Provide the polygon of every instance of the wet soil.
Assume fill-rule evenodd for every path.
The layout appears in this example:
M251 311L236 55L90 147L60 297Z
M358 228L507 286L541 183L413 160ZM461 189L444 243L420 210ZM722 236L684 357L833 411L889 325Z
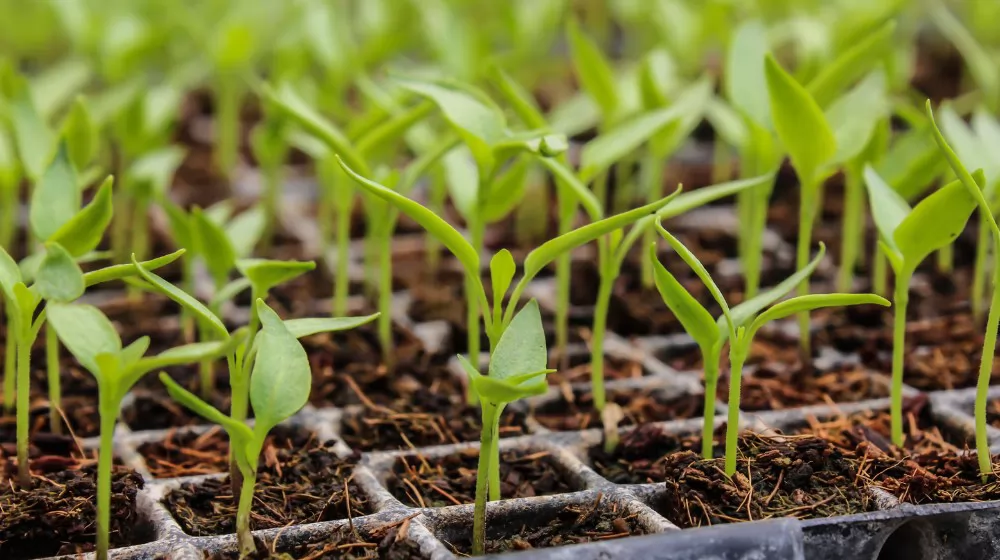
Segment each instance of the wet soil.
M645 530L640 525L636 515L625 512L620 505L604 499L599 495L595 503L567 506L555 513L546 515L542 519L534 518L530 524L524 524L516 534L498 535L492 532L488 522L487 531L486 552L491 554L550 547L620 538L645 534ZM468 555L471 551L471 524L460 536L447 542L452 551L461 555Z
M270 447L261 458L251 517L252 530L357 517L371 512L367 498L352 481L352 470L357 458L340 459L332 451L333 442L321 443L312 440L309 444L284 448ZM226 477L197 483L186 483L168 493L162 501L186 533L196 536L222 535L234 532L237 502L233 497L230 480Z
M706 460L694 451L681 451L665 457L666 491L656 505L656 510L682 528L723 523L766 519L774 517L821 518L870 511L876 507L859 478L857 457L815 436L785 437L778 439L747 433L740 438L736 471L731 478L725 475L723 458Z
M427 458L421 455L411 455L398 458L385 485L395 497L410 507L441 507L474 503L479 455L478 449L467 449L443 457ZM511 450L500 454L500 482L502 499L522 498L567 493L575 490L571 482L563 472L549 451Z
M656 388L644 389L609 389L606 394L607 402L613 402L622 407L625 417L618 425L623 426L695 417L701 415L703 408L703 396L688 394L666 399ZM599 414L593 406L592 395L589 389L567 390L558 398L535 408L531 413L540 424L554 431L571 431L599 427L603 426Z
M604 449L603 443L588 449L588 457L594 470L606 479L617 484L642 484L662 481L666 475L665 460L668 455L681 450L699 451L701 442L698 436L680 436L668 433L657 425L644 425L622 434L618 445L612 453L607 453Z
M259 538L255 539L257 553L244 558L247 560L409 560L422 557L418 545L407 538L411 517L402 520L366 530L359 530L348 525L334 529L304 543L289 544L285 542L277 541L267 542ZM205 556L206 560L242 560L236 550L222 553Z
M13 484L0 485L0 551L0 556L13 560L79 553L93 550L96 520L95 496L96 490L96 469L93 465L82 468L66 469L34 477L35 487L26 493L14 488ZM130 470L120 468L113 471L112 480L110 539L112 549L147 542L151 539L150 529L144 525L136 508L136 495L143 486L142 476Z

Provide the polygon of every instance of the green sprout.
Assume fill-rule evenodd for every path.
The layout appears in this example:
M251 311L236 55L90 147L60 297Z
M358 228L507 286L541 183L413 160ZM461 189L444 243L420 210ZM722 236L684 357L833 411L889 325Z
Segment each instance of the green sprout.
M958 180L948 183L911 208L901 195L887 184L869 165L864 172L872 212L880 240L879 244L895 273L894 304L894 324L891 401L892 426L891 431L892 442L899 447L903 445L902 392L904 362L906 315L909 293L909 283L918 265L933 252L951 243L962 231L976 206L976 200ZM984 182L980 173L979 182Z
M501 337L490 357L488 375L484 376L463 356L459 355L458 359L469 377L469 384L478 396L482 407L482 428L475 497L472 553L479 556L485 553L485 522L486 504L488 496L495 500L500 498L499 476L494 469L498 468L498 464L491 464L490 458L498 455L500 413L508 404L529 396L544 394L548 387L543 376L556 370L546 369L547 361L546 342L539 310L536 300L531 300L514 317Z
M312 379L307 355L294 330L261 300L255 301L255 315L260 317L261 326L260 335L248 353L256 354L249 389L255 416L252 428L241 418L226 415L181 387L164 372L159 375L172 398L189 409L226 430L230 438L230 453L243 477L237 495L235 487L233 496L239 496L236 525L240 558L253 554L256 550L250 527L250 517L259 459L269 431L299 411L308 401Z
M50 301L45 308L50 324L58 334L59 339L80 363L97 379L100 420L100 441L98 453L96 555L99 560L108 559L112 461L113 457L113 437L122 401L128 392L145 374L156 369L197 362L222 355L227 349L221 342L188 344L171 349L152 357L144 357L150 343L149 337L143 337L125 347L111 322L100 310L90 305ZM57 276L52 274L52 281L67 287L74 281L80 289L82 277L67 273ZM71 261L62 258L63 271L68 272ZM81 289L72 293L82 293Z
M977 206L981 222L987 222L992 233L994 251L993 288L977 382L974 410L976 431L976 445L978 461L983 482L985 483L987 475L993 472L987 429L987 415L988 393L1000 319L1000 257L1000 228L997 224L992 206L988 203L983 186L986 178L981 171L970 174L956 153L948 144L935 122L929 100L925 108L933 129L935 139L949 165Z
M813 272L825 253L823 244L815 258L803 268L776 286L730 309L723 294L702 264L681 242L657 224L658 231L696 274L722 309L722 316L715 320L656 258L656 245L650 245L649 258L654 261L657 286L663 298L701 349L705 371L705 402L702 439L702 454L707 459L712 458L715 390L718 377L720 356L724 343L729 341L730 383L725 453L725 471L728 477L735 473L742 372L744 363L750 351L755 334L767 323L790 316L798 312L830 307L865 304L889 305L888 300L873 294L818 294L799 296L777 303Z

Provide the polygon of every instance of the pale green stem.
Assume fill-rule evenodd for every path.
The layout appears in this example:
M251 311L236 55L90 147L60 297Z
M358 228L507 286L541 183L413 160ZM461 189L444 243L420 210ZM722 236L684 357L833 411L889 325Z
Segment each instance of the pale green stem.
M845 173L845 183L844 212L842 220L841 250L840 267L837 280L837 290L846 293L851 291L854 277L854 269L863 244L863 233L865 202L861 177L854 169L848 169Z
M196 322L193 313L185 306L181 306L181 325L184 341L190 343L194 341ZM185 291L189 294L194 294L194 280L193 259L189 258L182 259L182 281Z
M1000 258L996 258L994 263L993 276L993 290L981 358L977 382L975 406L976 440L977 455L983 482L986 483L986 476L992 472L992 466L987 429L987 413L988 393L991 377L997 338L997 332L1000 327ZM995 237L995 246L1000 246L1000 237Z
M648 151L646 159L642 165L642 176L647 204L654 202L661 197L663 188L664 167L661 161L652 151ZM654 280L652 260L643 258L641 262L641 281L644 289L654 289ZM655 238L654 228L647 228L643 233L643 246L648 247L654 242Z
M804 196L801 202L797 250L796 269L801 270L807 266L810 260L811 238L816 209L816 200L821 199L818 192L815 192L817 199L813 200L812 195ZM797 314L800 334L800 351L804 363L809 363L811 353L809 316L809 312L801 312ZM805 277L799 285L797 291L797 295L809 295L809 279ZM803 187L803 193L818 190L808 187Z
M606 208L607 200L608 176L608 172L605 171L596 176L592 185L592 191L599 203L601 208Z
M113 261L117 263L129 262L128 247L130 221L129 217L132 209L132 195L126 190L122 189L117 192L113 202L113 219L111 239ZM120 182L122 177L118 177Z
M254 493L256 477L256 473L252 472L243 472L243 480L240 489L236 525L237 539L241 558L245 557L254 553L256 549L250 526L250 517Z
M616 188L612 203L612 213L616 214L626 211L631 208L635 198L635 184L633 181L635 162L635 156L629 155L614 168L614 174L616 181Z
M29 316L28 320L19 321L18 327L19 331L17 345L16 420L16 440L19 482L22 488L26 489L32 487L28 461L29 444L30 370L30 358L32 341L30 336L31 328ZM29 324L22 326L21 322Z
M568 364L568 357L566 351L568 344L568 321L570 297L570 281L572 266L571 256L570 252L563 252L556 259L555 328L556 340L556 350L560 360L561 368ZM559 236L572 231L576 205L576 201L561 189L558 196L559 214Z
M982 219L978 225L976 251L971 291L971 308L973 320L977 324L981 324L983 316L983 306L985 297L986 285L988 281L987 264L989 257L990 233L989 224Z
M200 391L202 399L211 403L214 390L214 364L210 361L204 361L199 364Z
M505 404L495 405L493 434L494 444L491 448L490 454L489 475L489 501L497 501L501 499L500 473L499 464L499 423Z
M952 244L949 244L939 249L936 255L936 263L938 271L945 274L948 274L952 272L954 268L954 253Z
M131 240L130 248L129 252L136 255L137 260L142 261L148 252L148 201L144 198L136 197L133 204L131 218L132 219L131 230L128 234ZM127 291L129 298L133 301L138 301L142 295L141 291L137 286L129 285ZM129 262L130 255L126 255L123 262Z
M719 365L720 357L719 352L708 352L702 351L702 355L704 366L705 394L704 401L702 440L702 454L705 459L713 459L714 435L714 426L716 399L716 392L719 374Z
M14 316L9 314L7 320L7 336L5 344L4 385L4 411L8 414L14 411L16 398L15 394L16 388L17 340L17 333L14 318Z
M467 309L468 354L470 361L474 364L478 364L480 349L480 319L479 296L475 279L470 272L467 272L465 282L465 290ZM484 239L484 224L476 217L470 225L471 242L476 254L482 254ZM469 385L468 398L469 403L475 403L478 397ZM479 275L479 270L474 273Z
M339 195L337 199L336 242L336 266L334 288L333 317L341 317L347 315L347 301L349 290L349 258L351 211L351 195ZM341 180L336 187L345 189L350 188Z
M906 316L908 301L908 286L912 271L897 271L896 275L894 301L894 330L892 359L891 406L891 433L892 443L899 447L903 446L902 391L904 367L906 320Z
M872 288L874 293L878 295L886 295L888 290L887 281L888 274L887 259L884 252L880 246L876 246L875 252L873 257L872 280Z
M498 420L497 407L492 404L484 402L482 406L482 426L475 498L473 526L472 554L476 556L484 555L485 551L486 521L486 506L488 498L490 469L490 459L493 454L493 447L497 445L495 438Z
M604 341L608 310L615 278L613 271L606 270L606 264L601 270L599 287L594 312L591 336L591 377L593 400L594 406L598 411L602 411L606 402L603 367L604 363Z
M17 215L20 204L18 198L18 191L16 183L13 185L0 185L0 247L6 248L9 253L13 253L13 249L12 245L14 241L17 229Z
M215 133L216 141L216 162L219 172L230 179L234 171L238 157L239 137L239 114L241 97L239 81L230 76L222 76L219 80L216 95Z
M379 249L378 275L379 273L378 304L380 315L378 319L378 331L383 358L383 362L390 371L394 368L395 359L392 335L392 266L391 237L391 228L379 233L377 238Z
M55 331L50 325L46 327L46 350L49 405L49 413L50 431L54 434L62 434L62 421L60 413L61 405L61 386L59 356L59 341Z
M246 353L242 358L234 360L237 368L235 372L230 371L231 397L231 418L242 423L247 417L249 406L249 378L253 359ZM256 311L256 305L252 305L252 309L248 329L247 341L244 347L247 353L252 347L259 327L259 317ZM260 297L254 289L252 293L251 302L255 302Z
M774 184L766 184L747 191L750 201L749 214L748 218L750 225L746 248L747 252L745 277L746 281L746 293L743 299L748 299L756 296L759 290L763 255L763 233L766 225L769 200Z
M730 362L731 366L729 396L727 404L728 410L725 457L725 472L727 476L732 476L735 472L738 449L739 421L741 397L741 379L743 366L746 356L746 349L730 347ZM740 345L743 343L734 341L733 345Z
M99 397L100 421L101 427L98 460L97 485L97 519L96 542L96 560L107 560L109 547L110 517L110 501L112 490L112 471L114 447L113 445L115 428L120 402L119 398L109 398L108 392L111 388L100 390Z

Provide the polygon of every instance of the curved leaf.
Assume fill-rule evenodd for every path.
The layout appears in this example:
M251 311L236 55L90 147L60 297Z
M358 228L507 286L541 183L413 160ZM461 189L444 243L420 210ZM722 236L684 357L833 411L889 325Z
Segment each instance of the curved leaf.
M252 430L246 425L230 418L179 385L165 373L161 371L159 378L166 388L172 399L209 421L219 425L225 430L233 441L234 447L241 447L254 438Z
M92 119L86 103L83 97L79 96L74 102L71 109L62 126L62 136L68 146L70 160L77 170L86 168L96 155L99 144L98 131Z
M11 87L14 91L8 95L8 107L16 148L26 174L31 181L37 183L46 171L56 147L56 139L54 133L45 123L36 108L26 81L19 76L14 78Z
M592 223L604 218L602 204L593 193L564 163L552 158L542 158L538 160L551 171L556 179L559 189L569 189L570 193L583 207Z
M554 371L548 369L515 376L508 380L501 380L481 375L463 355L457 355L458 361L469 377L470 386L482 401L498 404L505 404L529 397L543 394L547 391L548 387L544 381L543 376ZM532 382L537 378L541 382Z
M770 306L788 294L813 273L825 254L825 245L820 242L818 252L807 265L790 276L776 286L764 291L755 297L732 308L731 313L732 321L737 328L747 326L751 319L764 309Z
M837 163L844 163L857 157L868 144L878 124L889 115L890 108L886 93L885 73L879 70L871 73L853 88L834 102L826 112L826 120L833 125L837 148L833 161Z
M207 267L216 287L221 287L227 283L231 272L236 262L236 253L224 229L208 217L205 212L198 208L194 208L190 216L191 232L196 251L201 257Z
M114 179L109 175L102 184L93 200L54 232L47 240L62 245L73 257L80 257L96 249L103 237L104 233L111 221L113 213L112 186Z
M138 275L137 269L132 264L123 264L106 267L95 271L88 272L84 274L84 280L87 287L105 282L122 279ZM184 249L179 249L178 251L150 260L141 263L146 270L155 270L171 263L175 261L183 255L187 251Z
M143 264L137 261L132 254L132 263L141 278L151 285L157 291L165 295L172 300L188 309L210 326L218 339L225 340L229 339L229 333L222 321L210 310L203 304L190 295L145 268Z
M516 271L516 265L510 252L506 249L502 249L493 256L490 263L490 269L492 284L494 303L495 307L502 302L505 295L510 286Z
M22 281L22 277L20 269L18 265L2 246L0 246L0 289L9 302L15 302L15 297L13 291L14 285Z
M65 144L61 144L53 160L32 193L29 215L30 226L35 235L42 240L47 240L76 214L81 209L81 195L77 183L76 172L69 158L68 150Z
M59 243L47 243L46 248L46 254L37 271L34 287L42 298L51 302L70 302L82 296L85 290L85 284L82 271L71 255Z
M872 304L890 307L891 303L883 297L873 294L839 294L813 294L794 297L773 306L756 317L748 330L750 337L766 323L794 315L798 313L828 307L841 307L852 305Z
M312 377L308 359L305 350L296 338L285 326L281 319L259 298L255 304L261 321L261 330L258 336L259 348L250 379L250 397L255 415L254 433L262 441L271 428L295 414L306 404L310 393Z
M571 18L566 24L566 32L571 56L577 77L581 84L583 89L600 107L605 119L611 118L618 110L619 100L614 75L610 64L596 44L584 34L575 18Z
M987 218L994 233L995 239L1000 240L1000 231L988 201L983 192L983 187L985 180L981 170L971 174L945 140L935 121L930 100L925 105L926 114L928 115L935 140L948 163L969 194L976 202L980 211L980 215Z
M895 21L890 20L845 51L830 63L825 65L822 71L808 83L807 89L819 106L824 107L828 105L845 89L867 72L889 52L893 45L893 36L896 26Z
M684 287L660 262L657 256L657 244L651 242L648 257L654 265L654 278L656 286L666 304L681 323L688 335L702 348L712 348L719 338L719 334L715 319Z
M249 279L256 294L263 296L269 292L274 287L289 281L315 269L315 261L288 261L261 259L242 259L235 262L236 266L243 276Z
M312 318L292 319L284 321L285 326L292 335L297 339L316 334L330 332L336 332L350 330L366 324L370 323L380 316L379 312L368 316L350 317L318 318Z
M881 178L870 165L866 165L864 172L865 183L867 187L869 197L871 212L881 239L886 243L893 253L899 254L899 250L895 243L895 231L911 212L910 207L902 197L887 184Z
M943 186L917 204L906 218L899 225L892 236L907 266L914 268L931 253L952 243L960 234L977 206L977 201L959 179Z
M97 377L101 377L101 371L95 358L100 354L118 354L122 349L121 339L111 322L99 309L90 305L53 302L46 306L47 321L55 330L61 342L79 362Z
M510 324L504 331L490 357L489 370L489 377L496 380L509 380L512 376L540 371L546 368L548 358L544 331L537 302L532 298L514 317ZM539 380L543 385L545 380Z
M266 221L267 217L262 206L258 205L238 215L223 228L236 257L243 258L249 256L261 238L266 227Z
M726 59L724 84L726 99L746 117L751 119L766 127L771 121L767 82L764 70L764 61L769 49L766 29L760 20L748 20L738 27L732 37Z

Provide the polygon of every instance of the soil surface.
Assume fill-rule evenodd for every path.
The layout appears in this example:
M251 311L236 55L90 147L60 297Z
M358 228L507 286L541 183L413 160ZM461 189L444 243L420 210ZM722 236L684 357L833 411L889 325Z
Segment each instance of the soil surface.
M421 557L419 547L416 543L406 538L410 527L411 517L365 531L356 530L350 525L343 526L309 542L291 545L255 539L258 553L245 557L249 560L409 560ZM205 556L206 560L241 560L236 550L223 553Z
M96 511L94 497L96 490L96 467L91 465L82 468L66 469L34 477L35 488L25 492L15 489L13 484L0 485L0 556L12 560L81 553L94 550ZM150 541L150 529L142 523L136 508L136 495L143 486L142 477L133 471L121 468L113 471L112 480L110 539L112 549Z
M619 505L605 500L599 495L596 501L590 504L567 506L550 517L546 515L546 519L534 519L532 523L522 526L516 535L491 535L489 522L487 528L486 552L492 554L504 552L526 550L613 539L645 534L645 530L640 525L636 515L624 512ZM461 538L454 539L446 543L457 555L469 555L471 551L471 525L464 530Z
M682 437L668 433L657 425L644 425L622 434L618 445L612 453L607 453L602 443L588 449L588 457L595 471L608 480L617 484L635 484L652 483L662 481L666 475L665 459L672 453L682 450L699 451L701 443L700 438L696 436Z
M439 458L425 458L420 455L399 457L386 483L387 487L400 501L411 507L443 507L474 502L479 454L478 449L469 449ZM500 453L500 479L502 499L522 498L567 493L574 491L572 484L559 467L549 451L531 451L513 450Z
M255 530L356 517L370 513L366 497L350 479L356 458L343 459L336 456L330 447L332 442L289 449L271 447L266 450L261 458L251 517L251 528ZM197 536L221 535L234 532L237 502L233 497L229 477L185 484L167 494L162 501L187 534Z
M687 394L672 398L663 397L660 389L652 388L642 389L609 389L606 396L608 402L613 402L622 407L625 417L618 425L623 426L695 417L700 415L703 408L703 396ZM534 409L532 415L542 425L554 431L569 431L580 430L602 426L600 415L593 406L592 395L589 388L568 390L557 399L546 403Z
M657 506L659 512L682 528L731 522L757 520L775 517L819 518L863 512L873 510L875 506L859 478L857 457L815 436L786 437L775 439L748 433L740 438L736 471L731 479L724 474L724 458L706 460L694 451L680 451L665 457L666 489Z

